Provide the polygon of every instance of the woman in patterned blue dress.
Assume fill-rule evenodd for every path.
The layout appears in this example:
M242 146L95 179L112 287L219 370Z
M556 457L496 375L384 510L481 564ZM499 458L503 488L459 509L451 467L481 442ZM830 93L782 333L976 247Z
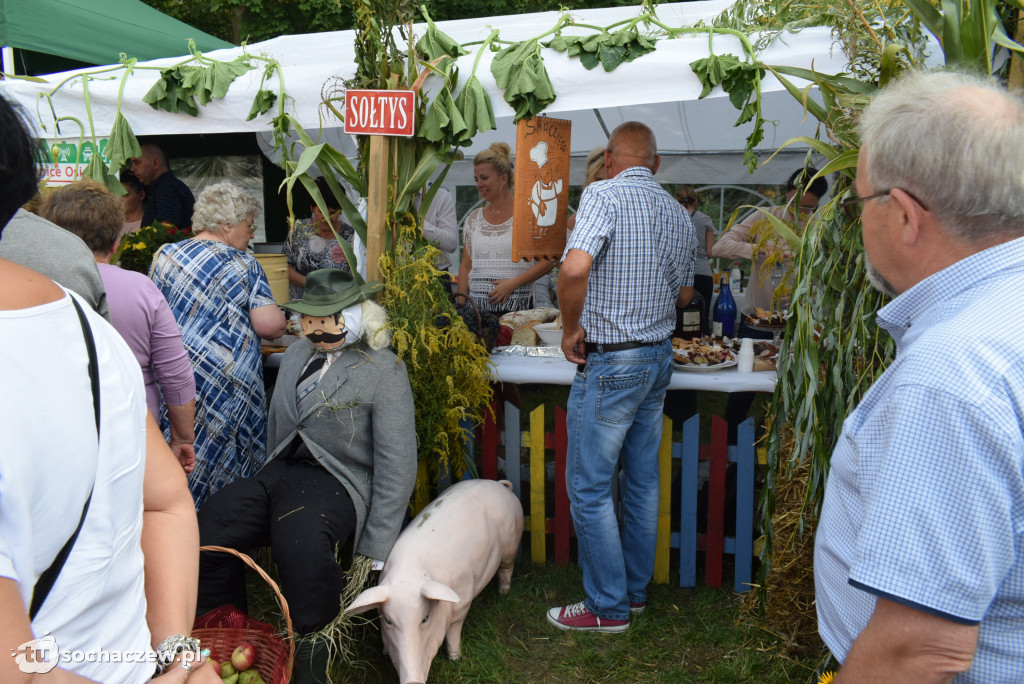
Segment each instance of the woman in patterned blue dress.
M178 325L196 377L195 439L196 468L189 476L189 486L197 508L213 493L230 482L254 474L265 460L267 409L259 337L276 338L285 333L285 317L273 298L265 273L254 257L244 252L253 234L253 222L261 207L259 201L226 181L206 188L197 200L193 217L195 238L162 246L155 255L150 275L169 303Z

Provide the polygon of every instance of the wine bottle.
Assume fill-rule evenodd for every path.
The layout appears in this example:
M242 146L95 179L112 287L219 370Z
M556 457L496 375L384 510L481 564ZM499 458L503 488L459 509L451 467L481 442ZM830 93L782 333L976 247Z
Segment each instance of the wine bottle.
M730 287L721 287L714 309L712 318L713 324L713 336L717 338L724 337L733 337L735 333L735 322L737 315L737 308Z
M676 307L676 325L673 336L687 340L700 337L705 334L706 324L703 299L699 292L694 291L691 301L684 308Z

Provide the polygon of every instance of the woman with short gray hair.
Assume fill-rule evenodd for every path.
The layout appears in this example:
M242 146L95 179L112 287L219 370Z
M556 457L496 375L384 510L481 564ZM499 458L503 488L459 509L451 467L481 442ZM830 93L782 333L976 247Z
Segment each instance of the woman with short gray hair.
M254 232L253 223L261 207L259 200L226 181L205 188L197 200L193 217L194 239L164 245L156 252L150 275L167 300L176 319L196 376L195 444L196 466L188 481L197 509L214 492L234 480L254 474L265 460L267 411L259 337L276 338L285 332L285 316L274 301L265 273L257 261L245 251Z

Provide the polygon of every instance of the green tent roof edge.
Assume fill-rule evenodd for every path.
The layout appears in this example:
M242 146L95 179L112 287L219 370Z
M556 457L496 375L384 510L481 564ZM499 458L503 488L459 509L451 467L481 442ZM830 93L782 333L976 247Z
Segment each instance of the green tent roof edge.
M233 47L232 43L222 40L162 13L139 0L0 0L0 45L55 55L96 65L117 64L121 53L141 61L189 54L189 39L194 40L199 51L208 51Z

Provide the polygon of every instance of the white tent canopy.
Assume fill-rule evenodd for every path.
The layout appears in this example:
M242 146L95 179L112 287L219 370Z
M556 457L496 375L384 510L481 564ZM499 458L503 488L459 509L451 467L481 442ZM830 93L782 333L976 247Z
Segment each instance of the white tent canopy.
M656 50L608 73L599 67L588 72L576 58L545 48L544 61L558 98L543 113L573 120L572 149L578 159L606 140L606 131L629 119L642 120L655 130L664 164L657 178L663 182L722 183L782 182L794 163L773 163L748 176L741 152L752 125L732 127L739 113L718 88L706 99L697 101L701 86L688 64L709 54L709 44L717 54L743 55L737 38L727 35L695 34L658 42ZM351 156L355 149L332 116L321 120L321 91L331 78L349 79L355 72L353 31L339 32L284 36L248 46L211 52L206 56L226 62L245 52L272 58L281 63L288 108L312 135L322 126L329 127L324 137ZM236 79L226 97L201 107L198 118L154 109L141 100L157 79L158 71L141 67L167 67L183 61L181 57L140 62L125 84L121 109L137 136L252 132L260 135L267 151L273 111L250 121L245 120L261 81L259 68ZM760 56L765 63L816 69L827 74L843 71L847 65L827 28L810 28L778 37ZM758 155L764 159L791 137L816 134L816 123L773 77L764 80L764 118L777 124L769 125ZM559 13L544 13L440 22L438 27L460 43L483 40L497 27L503 40L520 40L541 35L556 24ZM49 75L44 82L0 81L0 93L21 103L47 139L78 139L77 126L62 125L62 136L56 135L50 106L39 97L76 72ZM485 51L475 72L492 99L499 130L479 135L466 151L467 158L496 140L514 141L513 114L490 73L491 51ZM97 136L105 137L113 125L122 72L94 76L87 89ZM685 26L712 19L731 4L730 0L658 4L657 17L669 26ZM86 122L85 96L80 78L67 82L52 98L54 112ZM600 26L635 17L638 6L574 11L575 22ZM472 183L472 166L468 162L455 167L445 185ZM459 59L460 76L467 79L477 55L473 46L470 54ZM574 164L573 183L582 178L582 164ZM415 25L416 33L421 35L426 25ZM276 79L266 87L276 90Z

